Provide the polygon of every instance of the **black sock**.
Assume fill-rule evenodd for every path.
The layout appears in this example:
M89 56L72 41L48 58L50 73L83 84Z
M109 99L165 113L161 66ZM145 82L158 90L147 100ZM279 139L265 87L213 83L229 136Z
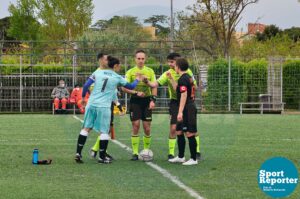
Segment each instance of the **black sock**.
M88 136L84 136L80 134L79 135L77 145L77 153L81 155L81 152L86 141L87 137Z
M108 140L101 140L99 141L100 143L100 149L99 156L103 161L105 158L106 152L108 144Z
M181 135L177 135L178 149L179 153L178 157L181 158L185 157L184 156L185 148L185 138L183 134Z
M188 138L189 142L189 146L191 155L191 158L194 160L196 160L196 151L197 143L195 137L196 136L193 136Z

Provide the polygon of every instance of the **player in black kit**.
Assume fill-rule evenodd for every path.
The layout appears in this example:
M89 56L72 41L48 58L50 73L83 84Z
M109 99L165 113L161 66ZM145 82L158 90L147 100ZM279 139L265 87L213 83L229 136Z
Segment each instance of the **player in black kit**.
M176 59L175 71L180 75L177 85L175 81L171 81L174 88L176 85L176 90L178 102L178 110L176 130L177 136L178 148L179 152L178 156L174 158L169 160L169 162L176 163L181 163L184 165L194 165L198 164L196 157L196 149L197 145L195 135L197 132L197 111L194 100L195 98L195 88L192 77L186 73L189 67L187 60L183 58ZM191 157L188 161L185 161L184 153L185 147L185 141L184 132L187 137L189 141L189 145Z

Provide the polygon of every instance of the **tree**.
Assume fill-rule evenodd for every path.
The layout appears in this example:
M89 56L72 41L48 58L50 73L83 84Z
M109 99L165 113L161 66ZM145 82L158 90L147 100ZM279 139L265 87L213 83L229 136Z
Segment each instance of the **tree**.
M85 31L83 35L78 37L78 40L84 42L80 42L79 45L93 45L91 46L84 46L85 48L94 47L105 49L107 50L112 49L133 49L137 47L138 43L133 41L146 40L151 38L151 35L143 29L142 25L138 22L138 18L131 16L115 16L108 20L98 20L92 27L92 28L87 31ZM79 48L83 48L83 46L79 46ZM122 51L118 51L119 54ZM93 41L95 43L90 43Z
M278 27L275 25L270 25L266 27L263 33L257 33L256 36L257 40L260 41L265 41L272 38L273 37L277 36L276 35L281 33L282 32L279 27Z
M299 55L300 48L300 44L299 42L295 42L286 34L277 34L277 35L265 41L259 41L255 38L252 38L248 40L245 40L239 50L237 55L241 57L242 59L246 61L250 60L254 58L267 58L271 56L295 57Z
M108 28L108 21L106 20L98 20L95 24L91 25L93 26L91 27L99 30L103 30L107 28Z
M294 42L300 41L300 27L291 27L293 28L285 29L283 32L283 34L287 34L291 40L292 39Z
M138 18L133 16L128 16L124 15L126 16L114 16L110 19L109 19L107 23L109 31L110 30L114 30L120 32L118 33L127 34L131 34L135 35L135 31L137 31L137 35L139 33L142 28L142 25L138 22Z
M66 1L56 0L37 0L38 15L40 19L43 23L43 27L42 30L48 39L61 39L70 41L74 39L88 29L88 28L91 23L93 11L94 6L92 0L70 0Z
M18 0L16 5L10 4L9 9L10 14L11 12L10 22L10 26L7 32L8 32L8 36L13 37L19 40L35 40L38 38L38 34L40 26L40 25L35 15L35 8L36 4L35 0Z
M12 40L16 40L15 38L8 36L8 34L7 32L10 26L10 17L6 17L1 19L0 20L0 41L7 40L5 41ZM0 60L1 58L1 52L3 52L7 51L7 49L15 44L14 42L0 42Z
M144 20L144 23L150 23L152 27L155 27L156 29L156 35L160 36L161 37L167 37L170 33L170 28L168 26L168 17L165 15L154 15ZM167 27L165 26L166 24L167 26Z
M240 22L242 13L248 5L253 4L258 2L258 0L201 0L197 0L197 1L190 10L192 10L192 20L201 23L207 27L213 34L210 36L213 36L222 50L223 57L228 57L230 52L231 43L236 26Z
M111 19L107 20L101 20L103 19L98 20L95 24L92 25L92 28L94 28L98 30L113 29L117 29L124 28L128 30L129 30L132 28L140 28L141 26L138 21L138 19L137 17L129 16L113 16Z
M82 34L88 28L91 23L91 19L93 12L93 5L92 0L68 0L64 1L58 0L18 0L16 5L10 4L9 10L12 16L11 19L11 26L9 30L9 35L18 39L27 40L35 40L39 38L51 40L73 40L78 35Z
M182 11L183 12L177 12L175 16L176 27L175 30L175 36L176 40L190 40L194 41L195 47L196 49L201 51L199 53L203 54L203 56L207 55L212 56L218 55L222 53L218 45L218 43L213 35L212 29L207 26L207 24L202 22L202 21L197 20L196 21L194 16L190 16L189 14ZM200 53L203 52L205 53Z
M156 24L163 24L167 23L168 17L165 15L154 15L144 20L144 23L151 23L152 26L155 27L158 25Z
M1 19L0 20L0 40L15 40L15 38L8 36L8 33L7 32L10 26L10 18L12 17L6 17Z

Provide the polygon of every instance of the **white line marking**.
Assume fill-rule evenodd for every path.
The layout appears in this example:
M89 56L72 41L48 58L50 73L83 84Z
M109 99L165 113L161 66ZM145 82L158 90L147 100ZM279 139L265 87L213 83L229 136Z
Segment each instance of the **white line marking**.
M22 141L54 141L58 142L67 141L77 141L77 139L59 139L59 141L52 139L40 138L42 139L35 139L30 138L26 139L0 139L0 142L5 142ZM239 138L235 140L238 141L248 140L257 141L278 141L295 142L300 142L300 139L266 139L259 139L249 138L241 139ZM152 138L152 140L159 141L165 141L165 139L161 138ZM119 141L128 141L128 138L120 138ZM210 138L206 138L207 141L214 140L215 142L215 139ZM225 139L221 139L219 140L223 140Z
M59 141L52 139L43 138L37 139L33 138L30 138L26 139L0 139L0 142L5 142L22 141L54 141L58 142L67 141L77 141L77 139L59 139ZM234 140L239 141L249 140L256 141L277 141L296 142L300 142L300 139L287 138L285 139L267 139L269 138L264 139L246 138L238 138ZM165 141L165 139L163 138L152 138L152 140L159 141ZM119 141L128 141L128 138L120 138ZM214 140L215 142L215 139L211 138L206 138L207 141ZM226 139L219 138L217 139L224 140Z
M20 141L54 141L58 142L65 141L77 141L77 139L59 139L58 141L54 139L47 139L43 138L39 139L34 139L31 138L27 139L19 139L5 140L1 140L0 138L0 142L5 142Z
M191 196L194 198L199 199L204 199L203 197L199 195L196 191L191 188L187 186L182 182L177 178L179 177L174 176L171 174L165 169L164 169L158 165L151 162L146 162L146 164L160 173L166 178L167 178L172 182L185 191ZM116 140L110 140L114 143L124 149L128 152L131 153L132 151L132 149L124 144ZM73 116L73 118L83 123L83 120L82 120L76 116Z
M184 190L191 196L194 198L201 199L205 199L202 197L195 191L189 187L187 186L178 179L178 177L174 176L171 174L165 169L164 169L158 165L151 162L145 162L146 164L154 169L170 180L179 187ZM132 151L132 149L124 144L120 142L117 140L110 140L117 145L118 145L122 148L131 153Z
M38 142L44 141L48 142L49 141L61 142L66 141L77 141L77 139L59 139L59 141L53 139L49 139L45 138L37 139L30 138L26 139L22 138L23 139L16 139L6 140L8 139L1 140L0 138L0 142L11 142L20 141L31 142L40 141ZM264 141L278 141L295 142L300 142L300 139L250 139L252 138L248 139L247 138L243 139L236 139L237 141L244 140ZM160 138L152 138L152 140L160 141L164 141L166 139ZM119 141L126 141L129 139L124 138L120 138ZM213 140L211 139L205 138L207 139L205 140Z
M75 115L73 115L73 118L80 121L82 124L83 122L83 120L82 120L78 117Z

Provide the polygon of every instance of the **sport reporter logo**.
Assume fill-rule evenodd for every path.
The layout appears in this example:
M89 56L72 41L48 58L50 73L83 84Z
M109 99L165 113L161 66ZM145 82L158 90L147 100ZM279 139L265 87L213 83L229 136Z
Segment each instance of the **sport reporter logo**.
M275 157L265 161L262 165L258 172L258 184L260 188L263 192L269 196L276 198L285 197L289 196L296 188L298 183L298 173L297 169L293 163L289 160L285 158L281 157Z

